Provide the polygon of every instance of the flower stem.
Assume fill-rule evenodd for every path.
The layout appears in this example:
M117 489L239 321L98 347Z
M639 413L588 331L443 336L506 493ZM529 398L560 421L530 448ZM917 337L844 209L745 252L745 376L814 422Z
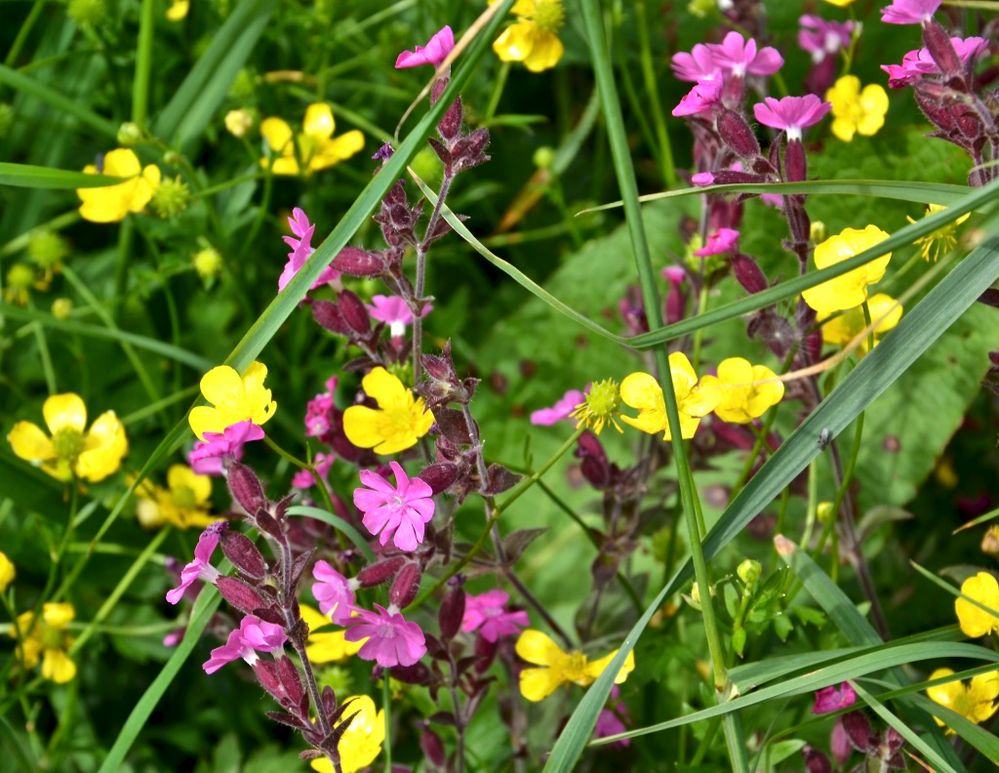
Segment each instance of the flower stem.
M315 487L319 490L320 496L328 513L335 514L335 509L325 482L317 471L315 466L307 462L296 457L284 449L269 435L265 433L264 438L265 444L280 456L290 463L301 469L309 472L313 479Z
M413 363L414 385L419 383L422 370L421 356L422 352L422 299L425 293L426 277L426 258L431 242L432 233L440 219L442 210L454 176L446 173L443 178L431 216L428 220L423 239L416 247L416 272L414 286L414 300L411 306L413 316L412 355Z

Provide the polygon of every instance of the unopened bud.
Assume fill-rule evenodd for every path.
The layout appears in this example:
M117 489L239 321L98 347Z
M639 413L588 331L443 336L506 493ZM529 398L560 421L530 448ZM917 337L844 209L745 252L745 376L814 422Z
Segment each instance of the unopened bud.
M438 616L441 635L444 640L451 640L458 632L464 617L466 602L466 595L461 585L448 589L442 601Z
M120 146L125 147L130 147L142 141L144 134L141 128L138 124L131 122L124 122L119 128L117 132L117 141Z
M827 237L827 227L823 221L812 221L810 225L810 240L816 244L824 241Z
M400 569L389 591L389 600L391 604L399 608L405 607L416 597L420 586L421 570L419 564L415 562L409 562Z
M385 582L395 575L400 568L407 560L399 555L373 564L361 570L356 577L357 582L363 587L371 587Z
M737 575L747 588L753 588L759 580L762 573L762 567L759 561L751 559L746 559L737 567Z
M824 501L819 503L818 502L816 513L818 519L823 525L827 525L833 521L835 514L833 507L833 503L828 501Z
M439 767L443 767L446 762L446 756L443 743L438 735L429 729L425 729L421 736L420 742L421 748L426 758L433 764Z
M717 127L719 134L725 143L740 156L746 158L758 156L760 152L759 144L751 128L742 116L734 111L723 108L718 112Z
M999 526L991 526L986 532L982 539L981 546L982 551L988 555L995 556L999 556Z
M245 109L235 109L227 112L224 119L224 124L227 130L234 136L238 138L244 137L254 124L254 118L252 113Z
M207 280L216 277L220 272L222 265L222 258L219 252L212 247L206 247L196 252L192 257L192 263L197 273L202 279Z
M227 473L227 481L231 494L238 504L251 516L255 516L258 511L267 507L268 502L259 479L251 469L242 463L233 461L229 466Z
M65 320L69 318L72 312L73 307L73 303L71 299L63 297L54 300L52 304L51 311L53 317L59 320Z
M766 289L769 285L766 277L754 259L740 253L733 256L731 262L734 275L738 282L750 293L757 293Z
M222 575L217 579L216 584L220 594L230 605L247 614L251 614L256 610L268 605L257 591L244 582L234 577Z
M222 534L221 545L224 554L240 573L254 580L262 580L267 572L267 565L263 556L251 540L243 534L232 530L227 530Z
M542 146L537 149L533 156L533 164L539 169L545 170L551 168L555 159L555 152L550 146Z

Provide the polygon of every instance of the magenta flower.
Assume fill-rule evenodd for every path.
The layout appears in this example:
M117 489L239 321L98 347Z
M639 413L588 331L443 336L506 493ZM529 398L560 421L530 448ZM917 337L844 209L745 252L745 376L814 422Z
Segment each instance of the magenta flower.
M917 83L924 75L940 75L941 71L926 47L908 52L903 57L901 65L881 65L881 69L889 74L889 88L899 88ZM951 37L950 40L963 65L986 50L989 43L982 37L970 37L963 39L959 37Z
M552 406L533 411L530 416L530 421L533 425L542 426L551 426L563 420L567 419L574 408L585 400L585 394L579 390L570 389Z
M349 580L336 570L326 560L318 560L313 568L312 575L318 581L312 585L312 593L319 604L320 610L324 615L330 615L333 622L342 625L351 618L354 608L355 596L354 592L359 585L356 579Z
M391 537L397 549L411 553L424 540L426 524L432 519L435 509L432 488L419 477L409 478L402 467L395 461L391 461L390 466L396 481L394 488L383 476L369 470L361 470L359 474L361 483L368 488L359 487L353 491L353 502L364 514L362 522L372 535L380 535L380 544L384 546Z
M723 227L709 234L705 246L693 253L696 257L705 257L733 252L737 247L740 234L738 230Z
M798 42L800 47L811 55L813 61L817 63L836 53L850 44L855 23L851 21L841 22L829 21L813 15L806 14L799 18L800 29L798 33Z
M881 9L881 21L886 23L903 25L916 24L924 24L930 20L941 4L942 0L893 0L891 4Z
M494 644L501 636L509 636L517 634L530 623L527 613L523 610L507 611L505 607L509 600L508 592L500 589L494 589L476 596L467 595L464 615L461 626L461 631L470 632L478 630L483 639Z
M751 38L747 40L738 32L730 31L724 38L721 44L708 44L715 66L738 77L747 75L768 76L776 72L782 67L784 60L778 51L772 47L765 47L758 50L756 41Z
M188 457L189 464L197 474L218 476L223 475L226 457L238 461L242 459L244 445L248 442L264 439L264 432L261 427L248 420L227 426L223 433L205 432L205 440L196 442Z
M414 317L411 310L405 300L399 296L374 295L372 299L372 304L367 306L370 316L374 319L390 325L390 335L394 338L403 336L407 327L413 323ZM425 318L432 310L432 304L424 304L420 317Z
M830 686L817 691L815 695L815 704L813 708L813 714L821 714L839 710L852 705L856 702L857 696L852 686L846 681L837 686Z
M366 640L357 654L363 659L376 661L381 667L390 668L398 665L407 666L414 665L427 651L424 633L416 623L406 621L395 607L387 609L376 604L377 613L358 608L357 614L347 622L348 628L345 634L345 640L355 642Z
M699 81L680 101L672 111L672 116L679 117L709 113L720 100L723 86L720 72L716 71L712 77Z
M199 537L194 553L194 559L183 567L179 585L167 592L166 599L170 604L177 605L183 597L185 591L199 579L214 584L219 576L219 572L210 563L213 554L220 540L220 534L222 529L226 528L226 521L219 521L208 526Z
M719 68L710 49L707 45L698 43L694 46L691 52L679 52L673 55L671 62L671 67L676 78L682 81L695 82L710 79Z
M830 103L821 101L816 95L810 94L801 97L785 97L779 100L767 96L762 103L756 103L753 107L755 117L761 124L786 131L788 140L800 140L803 129L820 121L831 109Z
M313 460L313 466L321 479L325 480L327 474L332 466L335 459L335 454L331 454L317 453ZM293 475L292 484L294 488L306 490L317 484L310 470L300 470Z
M594 733L594 737L598 738L616 735L623 732L627 729L624 720L630 720L630 716L626 705L619 698L620 690L616 685L612 688L608 705L599 713ZM620 748L625 748L630 745L630 739L624 738L610 745Z
M311 240L315 230L315 225L310 223L306 213L300 208L296 207L288 221L289 226L294 236L281 237L292 250L288 255L288 260L279 278L278 288L281 292L300 270L314 251L311 245ZM340 273L328 266L314 282L311 289L315 289L327 283L338 279Z
M699 172L691 175L691 182L696 186L708 186L714 184L715 176L712 172Z
M668 281L672 285L678 285L683 283L686 278L686 271L681 267L676 265L672 265L663 268L660 273L662 277Z
M334 394L338 380L336 376L331 376L325 383L327 391L316 395L313 399L308 402L305 419L306 437L321 437L331 431L330 416L334 406Z
M417 45L413 51L404 51L399 54L395 63L395 69L409 68L428 64L438 67L453 49L455 45L453 32L450 26L445 26L432 36L425 47Z
M259 660L258 651L274 654L282 651L286 638L282 626L264 621L253 615L247 615L241 620L239 628L231 631L225 644L212 650L210 654L210 659L203 664L204 671L208 674L214 673L228 663L241 658L252 666Z

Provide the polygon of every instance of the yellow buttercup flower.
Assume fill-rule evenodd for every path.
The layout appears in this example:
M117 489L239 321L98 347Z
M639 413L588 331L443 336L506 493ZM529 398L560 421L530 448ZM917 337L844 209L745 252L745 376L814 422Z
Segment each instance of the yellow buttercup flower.
M356 404L346 409L343 416L343 428L348 440L354 445L361 448L371 448L378 454L393 454L414 446L430 429L434 422L433 414L426 408L423 398L415 398L398 377L379 366L370 371L362 380L362 387L366 394L377 402L378 409Z
M102 480L120 468L122 457L127 453L128 445L124 427L112 409L102 413L86 431L87 411L82 398L72 392L50 396L43 405L42 412L50 436L35 424L25 421L17 422L6 437L14 453L20 458L42 468L46 473L66 482L74 476L94 482Z
M860 306L845 311L821 325L823 341L828 344L837 345L845 345L862 332L867 326L862 307ZM903 307L887 294L879 293L870 297L868 304L871 321L876 324L873 332L875 345L878 343L879 338L898 325L903 313ZM870 347L868 337L864 336L859 346L860 354L866 353ZM818 314L817 319L821 322L831 316L832 312Z
M364 136L359 130L352 130L334 139L335 121L330 107L327 103L317 102L309 105L306 110L301 132L296 135L289 124L279 117L268 117L261 122L260 131L274 157L261 159L262 166L271 168L275 175L296 175L303 171L307 174L335 165L359 152L364 146Z
M173 2L167 10L165 14L166 18L170 21L180 21L188 16L190 4L190 0L173 0Z
M188 466L176 463L167 470L167 489L144 480L137 489L137 518L143 527L153 528L169 524L181 529L196 528L201 529L221 518L210 514L212 486L211 477L197 474Z
M854 135L873 136L884 124L889 102L885 89L877 84L870 84L862 88L859 78L853 75L847 75L839 78L831 88L826 91L825 100L830 102L833 119L831 130L836 137L845 142L851 142Z
M583 401L570 412L570 417L576 419L576 427L589 429L598 435L607 424L611 425L619 432L623 431L619 423L621 398L618 383L612 379L606 379L592 383Z
M131 149L119 148L106 153L100 168L92 164L84 167L83 172L87 174L102 174L129 179L122 183L111 186L75 189L82 202L79 212L84 219L96 223L108 223L120 221L130 212L141 212L150 201L161 180L161 171L154 163L143 167L138 157Z
M31 669L42 663L41 671L43 678L61 684L71 681L76 674L76 666L67 653L74 640L68 635L68 626L75 616L74 607L68 603L44 603L40 620L36 618L34 612L29 611L17 616L16 625L10 628L10 636L18 640L17 652L20 663L26 669Z
M920 245L920 252L924 259L935 262L942 256L948 253L957 246L957 238L956 234L958 227L970 217L970 213L965 213L953 221L916 240L915 244ZM930 203L926 209L926 215L931 215L946 210L947 206ZM918 222L907 215L908 223Z
M242 376L234 369L226 365L214 367L204 375L200 383L201 393L212 406L196 406L189 415L189 424L199 439L204 440L205 432L220 433L233 424L249 420L260 427L272 417L276 409L276 402L271 399L271 390L263 387L268 368L263 364L255 360Z
M227 130L233 135L238 138L243 137L253 125L254 121L254 115L249 110L242 108L229 110L224 117L224 124Z
M503 32L493 44L493 50L502 62L522 62L531 72L539 72L554 67L564 54L564 47L557 34L565 20L565 13L561 0L518 0L510 11L517 16L517 21ZM491 5L498 0L490 0Z
M373 700L367 695L349 697L341 704L348 704L341 722L350 719L350 723L338 742L337 749L339 753L342 773L353 773L369 766L380 754L385 737L385 723L384 710L377 710ZM311 769L324 773L333 773L333 765L326 757L311 760Z
M313 607L303 604L300 607L302 618L309 627L309 633L306 645L306 652L311 662L321 664L341 661L356 653L367 640L353 642L345 640L345 629L321 632L323 628L332 625L332 620Z
M825 0L826 3L839 7L846 7L852 4L855 0Z
M678 404L682 439L688 439L694 436L702 417L714 410L721 400L721 392L716 384L698 383L698 378L685 354L675 351L669 357L672 381ZM654 377L644 372L633 372L622 381L620 392L623 403L640 411L637 417L621 416L623 422L649 434L663 433L664 441L672 440L667 418L664 397L661 387Z
M717 369L717 376L706 375L701 380L701 386L708 388L717 388L720 400L714 412L724 421L741 424L746 424L761 416L771 407L780 402L784 394L784 384L776 380L777 376L772 370L762 365L753 365L746 359L739 357L731 357L720 362ZM767 381L770 383L754 383Z
M986 635L993 631L999 632L999 617L989 613L963 598L956 598L955 603L955 610L962 632L967 636L975 638ZM961 593L970 598L993 610L999 611L999 583L991 573L980 572L966 579L961 586Z
M887 252L861 266L802 292L803 301L820 315L830 316L833 312L858 307L868 298L868 285L877 283L884 275L892 253ZM872 247L888 238L889 234L874 225L869 225L863 229L846 228L838 234L830 237L815 247L814 260L817 269L827 268L850 258Z
M0 593L4 592L14 580L16 576L16 570L14 565L5 553L0 550Z
M598 678L617 654L618 649L595 661L590 661L585 654L579 651L565 652L546 633L533 629L525 629L518 638L515 649L519 657L537 667L521 669L519 680L520 691L524 698L533 702L541 701L568 681L586 687ZM623 683L634 668L634 652L629 652L614 681L618 684Z
M994 703L999 696L999 671L994 671L972 677L967 686L960 681L954 681L928 688L926 692L929 698L936 703L956 712L971 722L979 724L990 718L996 710ZM948 668L938 668L931 675L929 680L934 680L955 674L953 670ZM939 726L945 726L946 722L934 717ZM948 734L955 732L948 728Z

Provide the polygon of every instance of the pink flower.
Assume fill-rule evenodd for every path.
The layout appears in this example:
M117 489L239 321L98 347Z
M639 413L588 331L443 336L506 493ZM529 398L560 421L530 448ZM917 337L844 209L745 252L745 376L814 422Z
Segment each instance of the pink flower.
M288 221L289 226L294 236L281 237L292 250L288 255L288 259L279 279L278 288L282 292L287 285L301 269L314 250L311 245L311 240L315 230L315 225L310 223L306 213L300 208L296 207ZM339 277L339 272L328 266L314 282L311 289L315 289L329 282L334 281Z
M686 278L686 271L681 267L673 264L662 269L660 273L663 278L670 282L671 285L678 285L683 283Z
M188 456L188 461L195 473L202 475L222 475L224 471L224 464L227 457L237 461L242 459L244 445L248 442L264 439L264 430L251 421L247 420L226 427L223 433L205 432L205 441L197 441Z
M723 227L709 234L705 246L693 253L696 257L705 257L715 255L723 254L734 251L737 247L740 234L738 230Z
M697 82L711 78L719 68L710 49L707 45L698 43L694 46L691 52L679 52L673 55L671 62L671 67L676 78L682 81Z
M239 628L231 631L225 644L212 650L210 654L210 659L203 664L204 671L208 674L214 673L228 663L241 658L252 666L259 660L257 651L268 652L273 654L282 651L286 638L282 626L264 621L253 615L247 615L241 620Z
M531 413L530 420L533 425L542 426L550 426L568 418L572 410L578 405L585 400L585 394L579 390L573 389L568 391L552 406L536 410Z
M313 466L321 479L325 479L328 472L332 466L335 459L335 454L331 454L317 453L313 460ZM300 470L293 475L292 483L293 487L305 490L310 488L317 483L309 470Z
M506 611L505 606L509 600L509 595L504 590L494 589L476 596L467 595L464 615L460 629L468 633L477 630L486 641L494 643L501 637L518 634L522 628L531 624L527 614L524 610Z
M414 317L405 299L399 296L374 295L372 299L372 304L367 306L370 316L374 319L390 325L390 335L394 338L403 336L407 326L413 323ZM425 318L432 310L432 304L424 304L420 317Z
M426 524L432 519L435 509L431 487L418 477L410 479L399 464L392 460L390 464L397 486L391 486L385 478L370 470L361 470L359 474L361 483L368 488L359 487L353 491L353 502L364 514L362 522L372 535L380 535L380 544L384 546L391 537L397 549L411 553L424 540Z
M941 71L926 47L908 52L903 57L901 65L882 65L881 69L889 74L889 88L900 88L918 82L925 75L939 75ZM951 36L950 40L962 63L966 63L986 50L988 43L983 37L969 37L965 39Z
M851 21L841 22L829 21L813 15L804 15L799 18L800 28L798 35L798 42L800 47L812 56L813 61L817 63L836 53L850 44L855 23Z
M835 711L853 705L856 701L856 694L852 686L846 681L837 686L830 686L817 691L815 695L815 704L813 708L813 714L821 714Z
M413 51L404 51L399 54L395 63L395 69L409 68L429 64L438 67L453 49L455 45L453 32L450 26L445 26L432 36L425 47L417 45Z
M672 111L672 116L679 117L691 115L698 115L710 112L715 104L720 101L723 86L720 72L716 71L714 76L700 81L684 96Z
M186 590L199 579L214 584L220 573L210 563L213 554L220 540L220 533L226 526L226 521L219 521L208 526L199 537L194 553L194 559L183 567L179 585L167 592L166 599L169 603L174 605L178 604L183 597Z
M922 24L930 20L941 4L942 0L893 0L891 4L881 9L881 21L886 23L903 25L914 24Z
M314 566L312 572L313 577L318 581L312 585L312 593L319 604L320 610L324 615L330 615L333 622L342 625L351 618L354 608L355 596L354 592L359 585L356 579L349 580L336 570L326 560L318 560Z
M690 179L695 186L708 186L714 184L715 176L712 172L699 172L692 175Z
M331 431L330 416L331 412L334 407L334 394L338 380L336 376L331 376L326 382L327 391L316 395L313 399L308 402L305 419L306 437L321 437Z
M803 129L820 121L831 110L831 105L811 93L802 97L785 97L779 100L767 96L762 103L756 103L753 107L755 117L761 124L786 131L788 140L800 140Z
M626 705L619 698L620 690L616 685L611 690L610 699L607 706L598 715L594 736L598 738L616 735L627 730L624 720L630 720L630 716ZM626 738L610 744L615 747L624 748L630 745L630 739Z
M751 38L747 40L739 32L731 31L724 37L722 44L708 44L715 66L738 77L747 75L768 76L776 72L782 67L784 60L778 51L772 47L765 47L758 50L756 41Z
M416 623L406 621L395 607L387 609L376 604L377 613L362 609L357 609L357 614L348 621L348 629L345 634L346 641L358 642L366 639L358 653L363 660L373 660L383 667L388 668L399 665L406 666L414 665L427 651L424 634Z

